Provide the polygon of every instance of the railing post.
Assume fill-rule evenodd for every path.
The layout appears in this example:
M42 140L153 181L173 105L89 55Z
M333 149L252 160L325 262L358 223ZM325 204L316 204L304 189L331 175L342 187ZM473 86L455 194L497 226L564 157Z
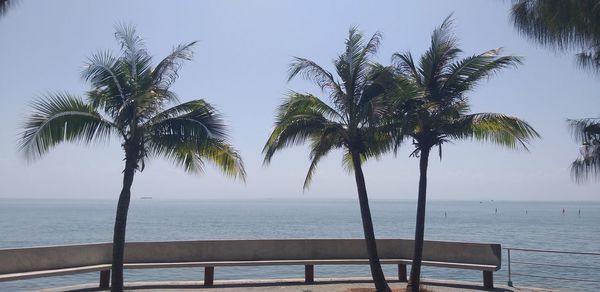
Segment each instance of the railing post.
M305 283L314 283L314 265L305 265Z
M487 289L493 289L493 272L491 271L483 271L483 280L484 288Z
M110 286L110 274L111 270L102 270L101 272L100 270L99 287L99 288L104 289L108 289Z
M214 282L214 267L210 266L206 266L205 268L204 275L204 286L212 286Z
M508 280L507 284L509 287L513 287L513 283L511 277L511 261L510 248L507 249L508 271Z
M407 282L407 269L406 264L398 264L398 278L400 282Z

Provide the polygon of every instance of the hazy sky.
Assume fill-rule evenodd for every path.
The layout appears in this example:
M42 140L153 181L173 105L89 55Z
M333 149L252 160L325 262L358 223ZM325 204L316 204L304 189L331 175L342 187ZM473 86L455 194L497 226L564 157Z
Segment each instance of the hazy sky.
M433 155L430 162L428 198L432 199L501 200L600 200L597 184L576 185L570 181L569 165L578 156L578 145L571 139L565 122L567 118L595 117L600 109L600 79L577 69L572 55L558 55L521 37L510 24L507 1L212 1L22 1L0 20L0 197L117 198L122 181L123 155L117 138L105 145L84 146L63 144L40 160L29 164L17 151L19 132L31 100L46 92L64 90L81 96L88 87L79 77L85 57L100 49L118 50L113 34L115 23L134 23L156 61L162 58L178 43L199 40L194 61L185 64L173 89L185 101L203 97L219 108L231 126L233 142L243 155L248 174L247 184L226 178L209 166L205 175L189 175L165 160L154 160L134 180L133 197L152 196L156 198L306 198L329 197L354 199L356 195L354 179L341 168L341 153L333 153L321 163L310 190L303 193L302 183L309 164L307 147L297 147L281 152L269 167L263 167L261 150L272 126L274 111L288 89L321 94L318 88L301 80L286 83L286 71L293 55L309 58L331 70L331 60L341 51L349 27L357 25L368 36L379 30L385 36L376 59L387 65L393 52L408 50L418 57L429 45L430 32L454 11L456 30L462 49L468 55L503 46L506 53L524 56L525 63L516 70L507 70L481 85L470 95L475 112L489 111L515 115L529 122L544 137L531 145L530 152L509 150L493 145L467 141L445 146L442 162ZM387 156L379 161L371 161L365 167L367 187L372 198L416 199L419 161L408 156L413 145L407 144L397 157Z

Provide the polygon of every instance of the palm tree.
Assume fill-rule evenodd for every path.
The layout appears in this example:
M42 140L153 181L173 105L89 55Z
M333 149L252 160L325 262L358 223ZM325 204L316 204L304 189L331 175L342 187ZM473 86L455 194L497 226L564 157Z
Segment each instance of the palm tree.
M409 286L414 292L419 290L424 234L428 159L431 149L435 146L439 147L439 154L441 159L443 143L471 139L494 143L511 148L522 148L527 149L526 144L533 138L539 137L538 133L524 121L507 115L494 113L469 113L469 100L467 95L478 83L504 68L513 67L520 63L520 59L512 56L499 56L499 49L493 50L461 59L457 59L461 51L457 46L457 41L452 32L452 21L449 16L432 34L430 47L416 65L410 52L393 54L393 65L398 83L395 90L412 91L417 88L419 93L407 99L405 94L397 94L394 117L400 127L396 137L396 144L407 138L412 138L415 149L411 155L420 158L420 175L419 182L414 251Z
M600 70L600 0L513 0L511 11L511 16L514 26L525 36L541 44L560 51L575 49L581 51L576 55L579 65L596 71Z
M357 188L366 245L369 258L371 272L377 291L390 291L385 279L378 256L365 181L361 165L366 159L377 156L385 151L390 143L386 143L386 135L381 124L385 107L382 91L370 78L370 57L377 52L381 36L377 32L365 43L362 34L355 28L351 28L345 43L345 51L333 61L339 79L314 62L307 59L295 57L289 69L289 80L299 75L314 82L324 91L328 92L327 101L308 93L290 92L278 109L274 128L263 150L265 164L269 163L276 152L290 146L309 142L311 150L310 155L311 162L303 187L308 188L319 161L333 149L344 149L344 164L354 172Z
M155 67L151 66L152 60L134 27L123 26L116 29L115 37L121 43L122 53L117 58L109 52L100 52L90 57L82 74L84 80L91 82L92 88L87 94L87 101L67 93L50 94L32 103L33 111L27 119L19 147L29 158L39 158L54 146L62 142L82 142L86 144L105 141L111 136L120 137L125 155L125 165L123 173L123 186L119 197L114 228L111 291L123 291L123 262L126 225L132 185L136 171L143 171L146 158L163 156L190 172L201 172L206 159L230 176L244 178L245 172L240 155L228 144L227 129L221 117L209 103L200 99L178 104L177 95L169 89L177 77L182 61L190 60L195 42L179 45ZM164 109L168 104L174 104L172 108Z
M576 141L582 144L580 149L581 157L577 159L572 163L571 170L572 177L576 182L581 183L594 179L600 178L600 119L596 118L587 118L589 119L568 120L571 131Z

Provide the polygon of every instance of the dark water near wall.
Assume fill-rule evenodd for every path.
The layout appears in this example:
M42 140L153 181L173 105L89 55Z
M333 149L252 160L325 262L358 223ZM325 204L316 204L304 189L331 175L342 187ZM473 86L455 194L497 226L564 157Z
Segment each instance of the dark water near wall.
M341 238L362 238L362 227L357 202L350 200L267 200L245 201L170 201L133 199L131 205L127 235L129 241L229 239ZM600 202L493 202L433 201L428 203L427 215L426 239L494 243L500 243L505 247L600 252ZM37 246L111 241L116 202L81 200L14 200L0 199L0 248ZM416 203L411 201L373 200L371 205L377 238L413 238ZM241 267L216 269L215 279L302 278L304 272L302 266L278 267ZM8 282L0 282L0 291L15 291L98 282L98 273L85 274ZM126 271L126 281L201 280L202 270L198 268L182 269L140 270ZM516 273L586 279L600 281L600 270L513 264L512 271ZM512 252L512 260L517 261L600 267L600 256L572 256ZM521 276L513 276L515 286L532 286L582 291L600 291L600 283L554 280ZM474 281L481 282L481 272L438 268L424 268L423 277L431 278ZM368 266L316 266L315 277L338 276L369 276ZM496 283L505 284L507 279L506 256L503 252L503 268L494 275ZM390 265L384 271L393 279L398 272Z

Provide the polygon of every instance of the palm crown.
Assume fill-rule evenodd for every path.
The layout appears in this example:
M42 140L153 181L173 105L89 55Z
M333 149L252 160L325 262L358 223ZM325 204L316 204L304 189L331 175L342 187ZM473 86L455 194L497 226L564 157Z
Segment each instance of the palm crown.
M456 60L462 51L457 47L457 39L451 34L452 20L448 18L432 33L431 46L416 64L410 52L393 54L393 69L396 74L396 84L393 90L396 117L402 129L396 140L397 145L408 137L413 138L416 150L412 153L416 155L424 149L439 146L441 156L441 144L456 139L475 139L491 142L512 148L521 146L525 148L530 139L539 136L535 130L522 120L506 115L494 113L470 113L469 99L467 93L480 82L502 69L515 66L521 63L520 58L512 56L499 56L500 49L490 50L483 53ZM404 92L416 92L408 95Z
M242 178L246 175L238 152L227 143L227 131L223 120L213 107L203 100L195 100L179 104L167 109L166 106L178 102L177 95L169 89L178 76L178 71L182 61L190 60L195 42L179 45L155 67L152 67L152 60L140 38L133 27L124 26L118 28L115 37L121 43L122 55L117 57L108 52L99 52L89 57L81 76L92 84L92 88L87 95L87 101L67 93L56 93L37 100L32 105L33 111L26 123L20 147L29 157L39 157L58 143L80 141L87 143L104 140L117 134L122 140L127 158L134 160L136 169L143 170L145 158L152 156L163 156L184 167L186 171L194 172L201 171L204 160L211 161L229 175Z
M289 80L299 75L313 81L329 95L326 101L307 93L290 92L277 111L275 126L263 150L265 154L265 163L268 163L276 152L288 146L310 142L310 155L311 163L303 187L308 187L318 163L332 149L345 148L344 165L352 169L351 161L353 153L363 159L381 154L387 146L383 141L386 137L383 124L386 104L379 86L373 80L373 72L369 58L375 53L379 45L381 37L379 33L374 34L366 43L363 39L363 35L353 27L349 32L345 51L334 60L334 66L339 79L312 61L296 57L289 70Z

